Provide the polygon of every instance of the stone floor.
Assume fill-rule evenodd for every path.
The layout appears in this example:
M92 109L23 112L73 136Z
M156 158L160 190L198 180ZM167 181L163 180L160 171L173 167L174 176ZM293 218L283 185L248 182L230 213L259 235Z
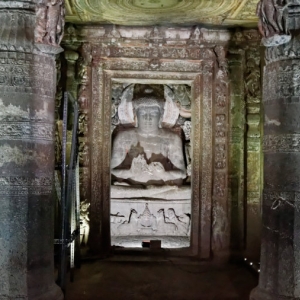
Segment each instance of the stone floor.
M185 259L151 257L123 257L119 255L115 255L114 257L106 260L90 261L83 262L80 269L76 269L74 282L68 284L67 289L66 300L128 300L230 300L248 300L251 289L257 285L257 276L244 266L235 264L221 265L214 265L206 263L201 263Z

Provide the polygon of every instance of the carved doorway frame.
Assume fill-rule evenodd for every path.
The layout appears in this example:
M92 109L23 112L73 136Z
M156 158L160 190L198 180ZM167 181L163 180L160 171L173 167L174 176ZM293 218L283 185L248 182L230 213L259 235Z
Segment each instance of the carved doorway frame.
M214 109L214 79L216 72L216 59L185 61L185 71L181 72L177 60L166 60L165 65L169 68L164 68L164 62L161 60L159 69L147 71L150 61L146 59L127 59L127 65L119 58L101 58L92 66L92 82L91 145L91 231L90 236L92 252L107 254L110 250L110 187L111 183L110 174L111 140L111 88L113 82L118 82L160 84L186 84L191 85L192 95L192 151L193 155L192 168L192 178L191 223L190 248L176 249L176 253L189 256L197 256L204 259L210 258L211 252L213 187L214 161L215 154L214 149L213 119ZM172 71L178 68L178 72Z

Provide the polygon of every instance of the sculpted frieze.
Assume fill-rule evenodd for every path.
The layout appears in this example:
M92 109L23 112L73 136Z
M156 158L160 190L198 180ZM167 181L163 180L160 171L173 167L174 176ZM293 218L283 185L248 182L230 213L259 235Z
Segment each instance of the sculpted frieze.
M142 58L155 58L160 57L158 58L175 59L196 59L196 60L204 58L212 58L213 56L212 51L207 51L207 49L202 49L198 47L182 47L178 48L172 47L153 47L155 46L149 47L142 46L138 47L137 46L125 47L127 46L121 47L114 46L104 45L101 50L101 55L105 57L105 56L110 57L119 57Z

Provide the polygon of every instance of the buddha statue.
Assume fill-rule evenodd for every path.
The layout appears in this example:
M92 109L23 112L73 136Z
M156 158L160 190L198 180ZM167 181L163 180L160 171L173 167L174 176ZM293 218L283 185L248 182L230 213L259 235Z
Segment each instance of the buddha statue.
M136 127L120 129L113 140L111 164L111 172L116 183L124 182L130 185L142 185L146 186L153 185L173 185L180 186L186 177L186 169L183 152L183 146L181 137L169 128L162 128L162 120L165 113L164 109L166 105L164 100L157 97L151 87L146 87L143 91L131 104L133 109L133 113L136 123Z

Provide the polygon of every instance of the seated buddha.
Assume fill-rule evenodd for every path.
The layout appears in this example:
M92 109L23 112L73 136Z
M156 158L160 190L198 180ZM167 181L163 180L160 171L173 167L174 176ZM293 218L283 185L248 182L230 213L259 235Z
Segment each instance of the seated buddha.
M147 88L141 96L132 102L137 122L137 126L133 128L120 129L117 133L113 141L112 149L111 170L115 182L124 182L130 185L142 185L146 186L153 185L173 185L180 186L186 177L186 169L183 152L183 145L180 136L170 129L161 126L164 109L164 101L157 98L154 94L152 88Z

